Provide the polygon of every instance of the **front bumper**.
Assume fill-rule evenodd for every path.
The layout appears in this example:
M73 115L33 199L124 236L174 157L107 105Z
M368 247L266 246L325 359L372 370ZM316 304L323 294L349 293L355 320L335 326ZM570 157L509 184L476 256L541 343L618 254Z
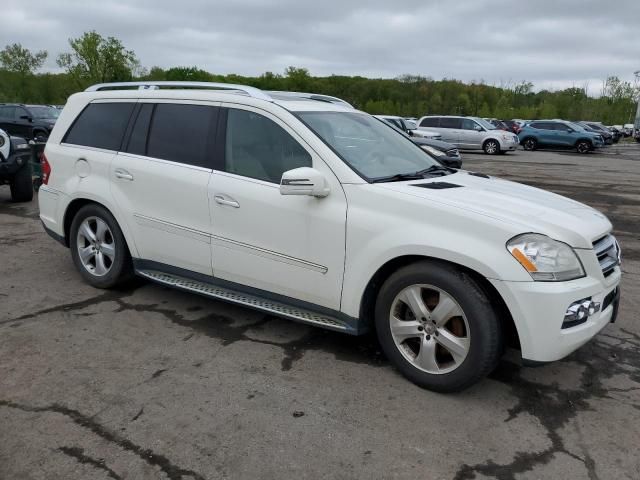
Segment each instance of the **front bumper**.
M620 268L616 267L608 277L594 275L567 282L514 282L490 280L501 295L510 311L517 329L521 347L523 361L534 363L556 361L568 355L586 343L603 329L606 325L614 320L617 313L619 298ZM588 298L603 305L602 309L591 316L583 323L569 328L562 328L566 309L574 302Z

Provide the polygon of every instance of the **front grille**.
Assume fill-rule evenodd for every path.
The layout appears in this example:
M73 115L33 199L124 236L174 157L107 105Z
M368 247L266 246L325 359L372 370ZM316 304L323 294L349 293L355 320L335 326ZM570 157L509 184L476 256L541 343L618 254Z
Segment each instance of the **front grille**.
M617 265L620 263L620 251L618 243L613 235L606 235L593 243L593 247L604 276L606 277L612 273Z

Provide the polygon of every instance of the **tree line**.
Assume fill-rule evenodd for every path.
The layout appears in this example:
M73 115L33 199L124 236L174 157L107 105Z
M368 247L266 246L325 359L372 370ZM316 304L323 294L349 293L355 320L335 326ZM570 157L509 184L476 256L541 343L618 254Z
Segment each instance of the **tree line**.
M195 67L152 68L148 70L142 67L134 52L125 48L120 40L91 31L69 41L69 51L58 54L56 61L63 73L39 73L49 54L45 50L33 52L19 44L7 45L0 53L0 102L15 102L49 104L64 104L69 95L96 83L138 80L157 80L208 81L244 84L267 90L285 90L321 93L343 98L358 108L373 114L385 114L418 117L427 114L453 114L510 119L561 118L571 120L589 119L611 124L619 124L632 122L640 92L639 88L610 75L603 83L599 97L589 96L586 87L575 87L557 91L544 90L535 92L531 82L497 86L479 82L466 83L453 79L435 80L425 76L405 75L390 79L375 79L358 76L312 76L306 68L289 67L282 73L267 72L257 77L214 74Z

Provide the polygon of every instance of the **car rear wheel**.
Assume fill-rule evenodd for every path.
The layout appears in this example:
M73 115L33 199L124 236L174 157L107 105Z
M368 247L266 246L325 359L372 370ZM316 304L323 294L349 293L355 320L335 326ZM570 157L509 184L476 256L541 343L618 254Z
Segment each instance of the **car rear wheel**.
M108 210L96 204L90 204L81 208L74 218L70 230L70 245L72 257L76 267L87 282L96 288L110 288L129 280L132 274L132 263L125 239L117 222Z
M524 149L530 151L534 151L537 147L537 141L533 138L526 138L522 143Z
M592 147L592 145L587 141L579 141L576 145L576 149L578 153L583 154L585 154L591 151Z
M479 285L467 274L450 265L438 262L424 261L402 268L389 277L381 288L376 304L375 315L376 331L382 347L389 360L404 376L421 387L440 392L460 391L486 376L496 366L502 351L502 334L498 317Z
M495 140L490 139L486 141L483 146L483 149L486 154L494 155L500 153L500 144Z
M16 202L28 202L32 200L33 196L33 191L30 165L25 165L17 171L10 183L10 188L12 200Z

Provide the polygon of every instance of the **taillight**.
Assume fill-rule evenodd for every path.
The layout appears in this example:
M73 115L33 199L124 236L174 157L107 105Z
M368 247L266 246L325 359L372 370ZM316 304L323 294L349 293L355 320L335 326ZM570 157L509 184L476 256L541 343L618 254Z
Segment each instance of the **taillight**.
M42 183L46 185L47 185L51 174L51 167L44 153L41 153L40 158L41 167L42 173Z

